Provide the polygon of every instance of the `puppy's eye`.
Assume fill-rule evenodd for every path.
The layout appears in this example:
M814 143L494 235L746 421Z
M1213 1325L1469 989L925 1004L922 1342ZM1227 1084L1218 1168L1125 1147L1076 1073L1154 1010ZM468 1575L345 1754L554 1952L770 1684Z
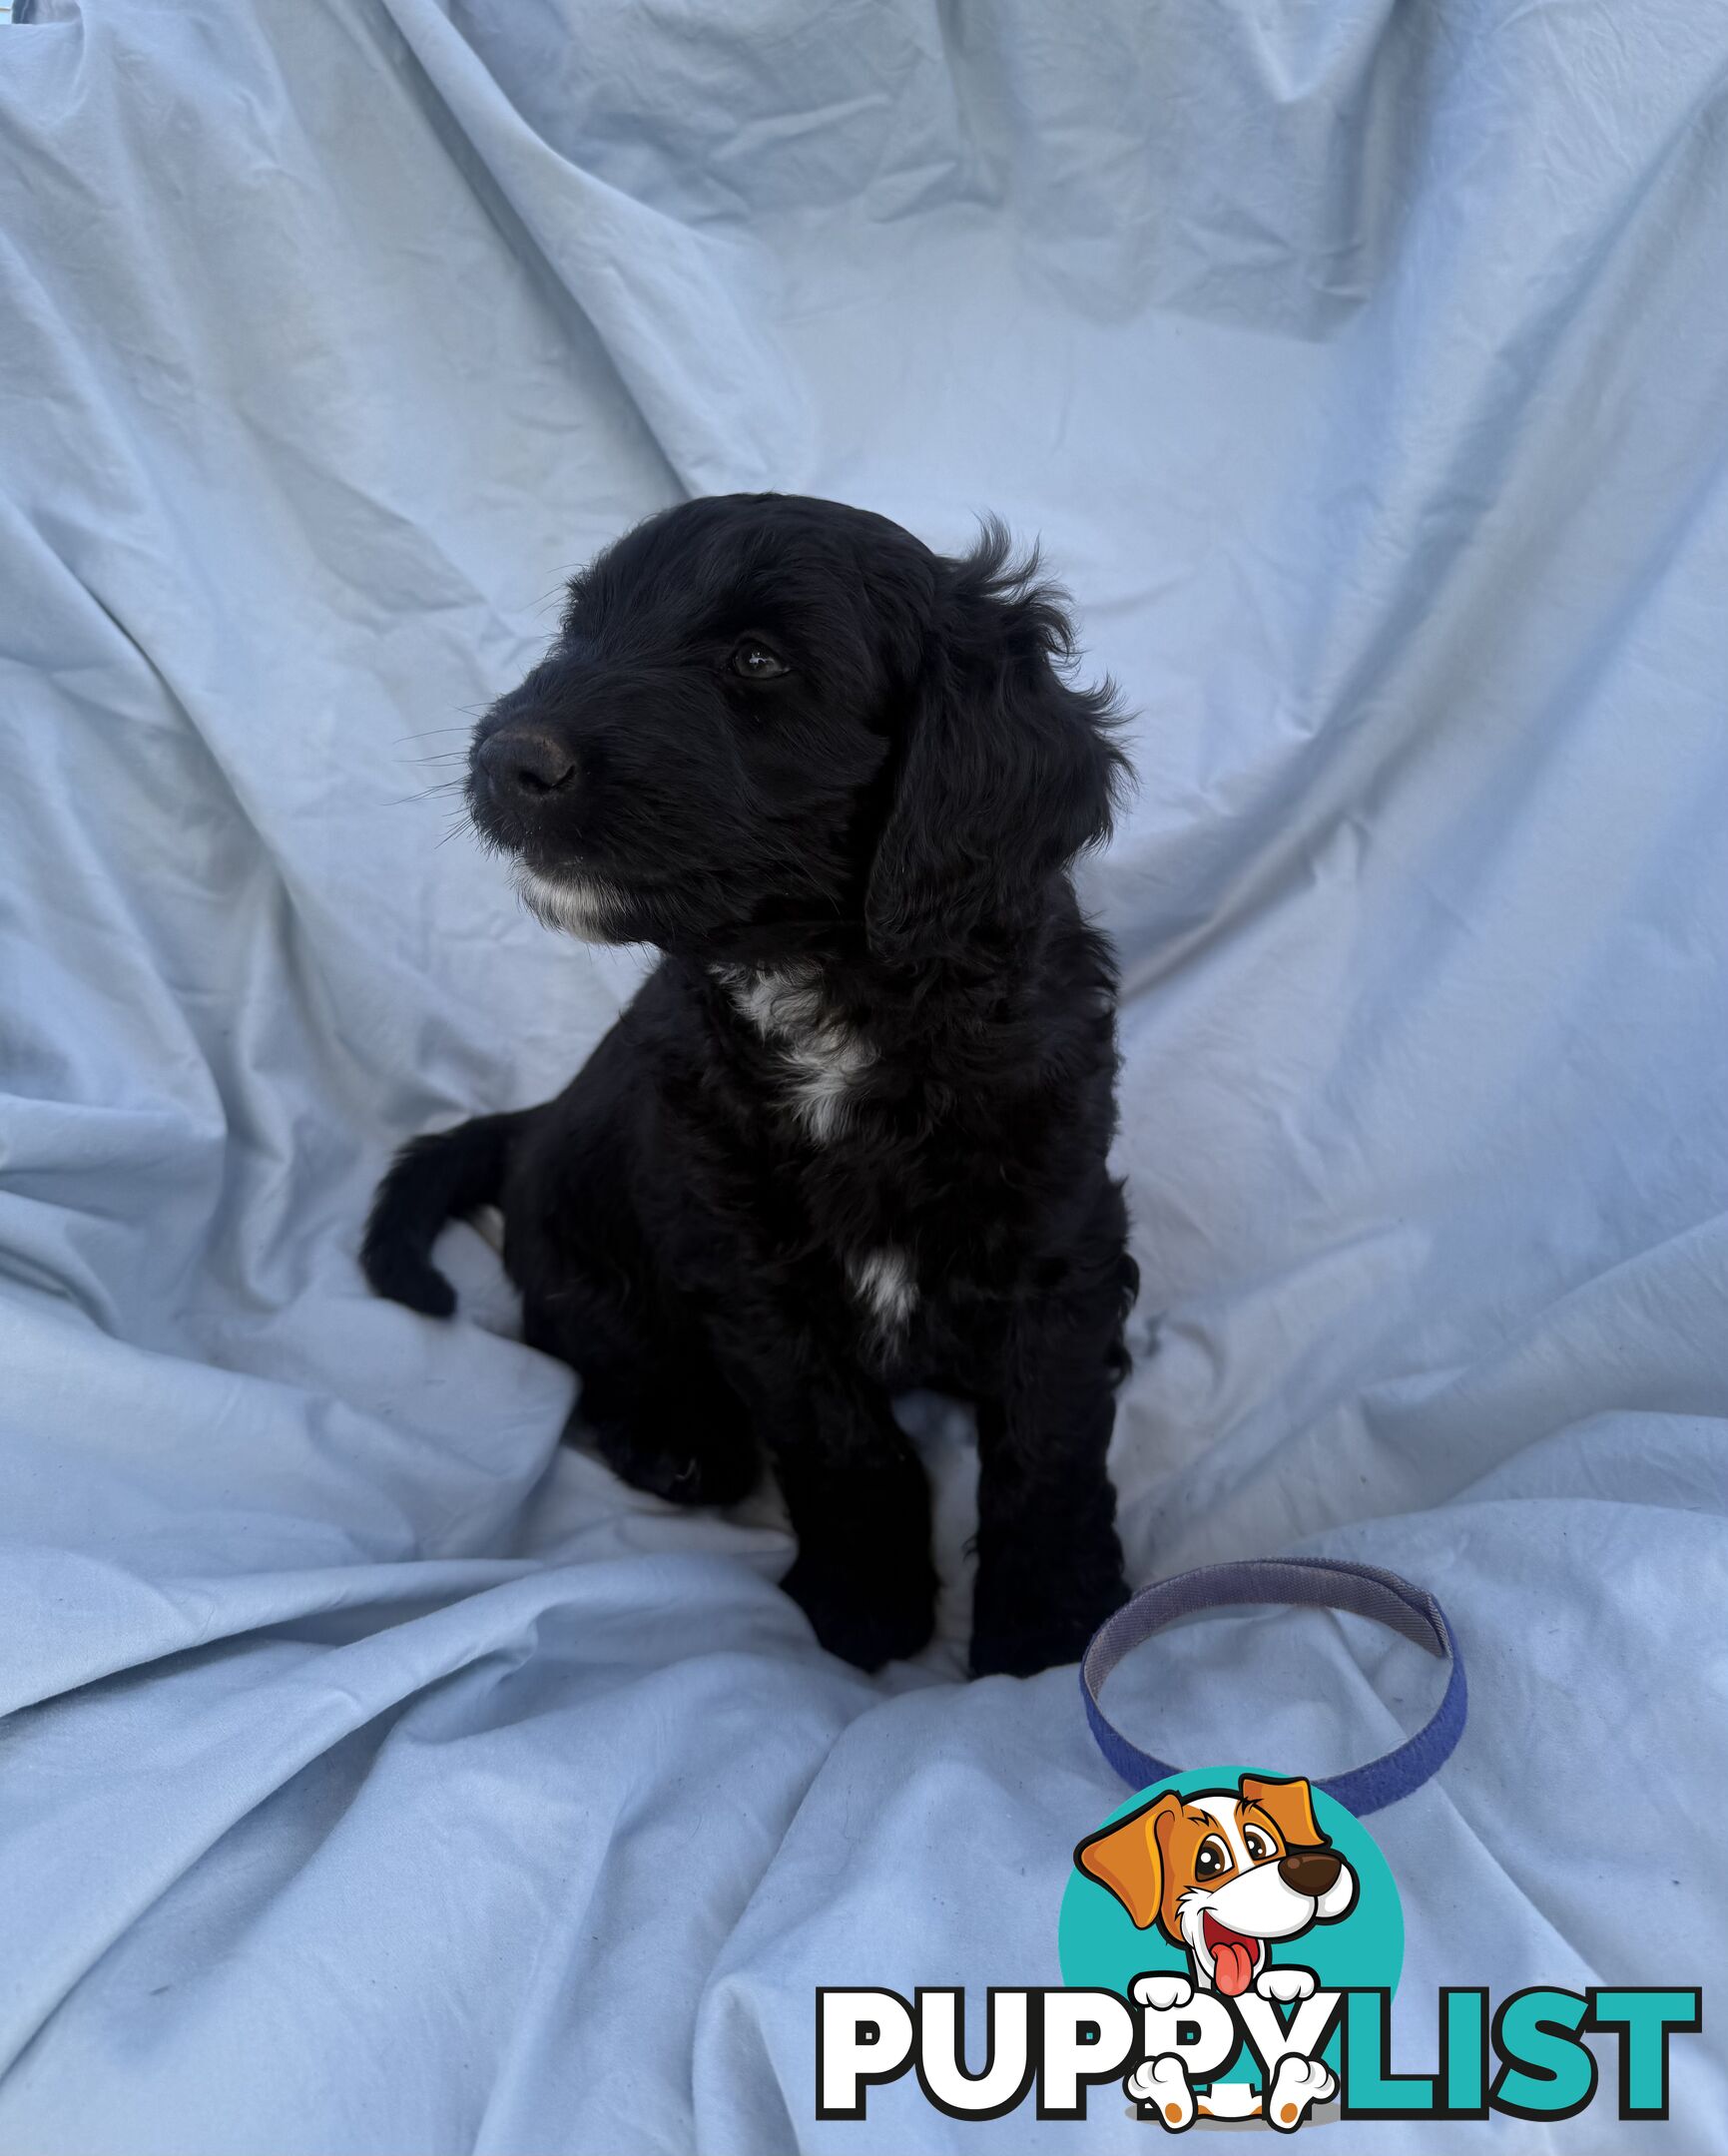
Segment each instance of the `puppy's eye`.
M1251 1860L1258 1864L1271 1859L1276 1853L1275 1846L1268 1836L1255 1827L1249 1827L1244 1830L1244 1845Z
M1225 1846L1216 1838L1209 1837L1201 1846L1195 1860L1195 1872L1198 1880L1205 1881L1218 1877L1231 1868L1231 1860Z
M729 661L730 671L742 679L755 682L771 680L787 675L790 669L768 646L755 639L744 639L734 650Z

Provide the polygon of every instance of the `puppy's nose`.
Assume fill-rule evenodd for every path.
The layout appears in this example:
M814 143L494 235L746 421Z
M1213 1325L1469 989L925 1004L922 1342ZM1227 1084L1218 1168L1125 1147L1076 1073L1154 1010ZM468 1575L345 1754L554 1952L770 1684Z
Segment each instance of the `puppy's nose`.
M477 760L494 786L520 796L538 798L568 787L576 775L575 759L551 734L532 726L509 726L499 729L480 745Z
M1331 1849L1305 1849L1285 1855L1279 1862L1278 1869L1281 1880L1297 1892L1317 1899L1328 1891L1337 1880L1342 1869L1342 1859Z

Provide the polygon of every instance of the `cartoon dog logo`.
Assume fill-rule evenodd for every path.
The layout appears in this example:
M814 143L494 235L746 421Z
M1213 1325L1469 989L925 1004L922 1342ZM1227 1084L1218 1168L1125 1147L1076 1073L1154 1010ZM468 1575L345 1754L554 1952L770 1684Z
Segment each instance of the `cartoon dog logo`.
M1186 1948L1194 1983L1233 1996L1246 1992L1267 1965L1271 1944L1297 1938L1318 1922L1333 1922L1348 1914L1357 1897L1357 1877L1318 1826L1309 1782L1243 1775L1238 1788L1180 1796L1171 1792L1079 1843L1073 1861L1120 1901L1138 1929L1156 1925L1172 1943Z
M1133 1986L1137 2002L1158 2009L1179 2009L1200 1989L1294 2003L1313 1995L1317 1980L1309 1968L1271 1965L1271 1948L1346 1915L1357 1901L1358 1878L1318 1825L1309 1782L1244 1774L1237 1788L1163 1795L1077 1845L1073 1862L1119 1900L1138 1929L1156 1928L1188 1954L1189 1974L1143 1974ZM1130 2093L1157 2105L1169 2125L1183 2127L1196 2116L1245 2118L1259 2114L1286 2131L1337 2090L1335 2077L1320 2061L1283 2058L1264 2101L1226 2083L1196 2102L1181 2063L1174 2057L1148 2061L1130 2082Z

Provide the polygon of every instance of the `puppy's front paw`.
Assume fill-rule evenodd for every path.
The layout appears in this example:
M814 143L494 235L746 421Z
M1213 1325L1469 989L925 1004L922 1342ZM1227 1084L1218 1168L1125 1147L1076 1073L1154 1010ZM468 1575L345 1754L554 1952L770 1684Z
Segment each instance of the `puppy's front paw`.
M1078 1661L1096 1630L1129 1596L1112 1534L1108 1552L1099 1552L1098 1561L1077 1571L1039 1574L982 1556L974 1588L970 1665L973 1676L1000 1674L1024 1676Z
M684 1438L670 1443L635 1430L602 1428L595 1433L599 1452L611 1469L633 1487L673 1503L692 1506L725 1506L744 1501L761 1479L761 1459L753 1446L735 1433L720 1429L705 1433L700 1441Z
M1184 2066L1178 2056L1167 2054L1142 2062L1127 2078L1124 2091L1134 2102L1154 2108L1169 2131L1181 2131L1192 2124L1195 2114L1194 2098Z
M864 1577L801 1553L781 1582L784 1591L804 1610L824 1648L864 1671L874 1671L888 1661L909 1658L928 1644L934 1628L935 1580L927 1566Z
M1263 2110L1267 2121L1277 2130L1287 2132L1295 2130L1311 2106L1328 2102L1337 2090L1336 2077L1323 2062L1291 2053L1280 2061L1264 2099Z
M1285 1965L1265 1967L1255 1981L1255 1990L1263 1999L1286 2003L1296 2002L1310 1997L1316 1989L1316 1977L1312 1970L1300 1966Z
M1192 2001L1194 1994L1192 1982L1186 1975L1178 1972L1149 1972L1135 1978L1132 1988L1133 1999L1138 2004L1156 2011L1168 2011L1182 2008Z

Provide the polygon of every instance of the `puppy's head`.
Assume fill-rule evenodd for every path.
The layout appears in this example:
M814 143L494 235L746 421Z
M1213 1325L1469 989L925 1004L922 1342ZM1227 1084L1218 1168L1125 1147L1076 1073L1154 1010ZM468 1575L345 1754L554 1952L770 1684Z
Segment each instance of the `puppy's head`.
M1180 1797L1169 1793L1077 1846L1074 1863L1120 1900L1139 1929L1156 1924L1173 1943L1188 1946L1199 1980L1231 1995L1245 1991L1266 1964L1268 1942L1296 1937L1316 1922L1337 1921L1355 1904L1357 1878L1318 1826L1308 1781L1244 1776L1237 1790L1207 1791Z
M549 922L603 941L648 941L703 957L756 959L833 946L911 966L1024 920L1057 869L1107 828L1111 789L1123 761L1107 741L1109 691L1078 692L1061 677L1070 631L1057 599L1009 564L1006 533L990 525L972 557L944 560L887 520L837 503L759 494L698 500L664 512L617 542L572 582L562 629L546 657L476 728L467 790L480 835L513 856L524 897Z

